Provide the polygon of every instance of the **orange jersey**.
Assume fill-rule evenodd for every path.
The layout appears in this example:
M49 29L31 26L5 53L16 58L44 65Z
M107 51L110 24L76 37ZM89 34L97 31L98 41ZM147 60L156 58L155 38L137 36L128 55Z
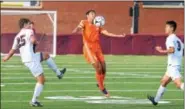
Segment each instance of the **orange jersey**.
M83 34L82 32L83 36L83 40L84 44L87 44L88 46L88 47L96 49L97 48L99 48L100 44L100 40L99 39L101 32L103 29L94 25L95 24L91 24L89 21L85 20L82 20L82 23L84 27L83 30Z
M83 49L84 55L87 61L92 64L93 63L97 62L98 61L104 62L104 58L100 45L100 41L99 39L101 32L103 29L92 24L86 20L82 20L81 23L81 27L83 24L83 39L84 47Z

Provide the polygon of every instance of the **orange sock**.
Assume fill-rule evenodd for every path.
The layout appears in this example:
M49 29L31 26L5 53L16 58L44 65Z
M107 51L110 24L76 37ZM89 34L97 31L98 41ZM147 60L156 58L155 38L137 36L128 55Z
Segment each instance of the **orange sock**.
M102 79L103 77L103 82L105 79L106 73L105 75L104 73Z
M101 74L101 83L104 87L104 74Z
M96 77L99 87L100 90L103 90L104 88L102 75L98 73L96 73Z

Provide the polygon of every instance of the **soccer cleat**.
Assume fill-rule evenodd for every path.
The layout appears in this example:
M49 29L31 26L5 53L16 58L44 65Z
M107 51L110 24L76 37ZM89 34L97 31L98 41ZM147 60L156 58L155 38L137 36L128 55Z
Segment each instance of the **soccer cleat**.
M36 101L37 102L30 102L30 105L34 107L43 107L43 106L40 102Z
M154 97L153 97L149 95L147 96L148 100L149 100L153 103L152 104L156 106L156 105L159 103L155 102Z
M66 71L66 68L62 69L60 72L62 73L59 75L57 75L58 79L62 79L62 78Z

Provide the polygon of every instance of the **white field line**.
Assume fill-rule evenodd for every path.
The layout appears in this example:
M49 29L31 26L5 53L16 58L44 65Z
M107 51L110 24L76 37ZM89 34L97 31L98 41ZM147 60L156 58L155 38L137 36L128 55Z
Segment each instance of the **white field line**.
M47 93L46 92L48 93L57 92L99 92L99 90L44 90L43 92ZM109 90L109 92L156 92L156 90L139 90L135 89L137 90ZM11 90L13 91L1 91L1 93L33 93L33 91L19 91L13 90L15 91ZM168 90L168 92L183 92L180 90Z
M29 103L31 101L29 100L20 101L18 100L1 100L1 102L14 103L21 103L19 102L25 103ZM66 100L42 100L40 101L43 102L61 102L62 101L62 102ZM168 101L183 101L185 99L163 99L161 100ZM147 100L146 98L145 100Z
M114 74L118 75L125 74L130 74L128 73L133 74L138 74L142 75L149 74L151 75L156 74L160 74L160 75L165 73L161 72L118 72L120 71L114 72L109 71L108 70L107 75L116 75ZM68 72L70 70L67 70L67 72L68 74L73 75L80 75L91 74L95 74L95 71L83 72L84 71L77 73L74 71L72 71ZM16 73L8 73L10 72L6 73L2 72L0 73L2 77L3 74L3 76L6 75L26 75L30 76L31 73L29 71L25 72L27 71L20 73L14 72ZM50 72L44 72L44 74L50 75L54 75L56 73Z
M131 68L127 67L125 68L121 67L123 68L119 67L114 67L110 66L112 67L107 67L107 69L111 69L124 70L165 70L166 68L165 67L161 68L153 68L145 67L141 68L143 67L137 67L139 68L135 67L129 67ZM26 68L22 68L25 66L23 66L19 68L18 67L12 68L11 66L11 69L7 67L8 68L1 68L1 70L16 70L25 69L26 71ZM90 68L84 67L86 68L80 67L70 67L69 70L70 68L75 69L89 70L94 70L94 68ZM46 67L45 67L42 69L51 69Z
M121 75L132 74L130 75L134 74L138 74L142 75L151 74L149 75L158 74L163 75L164 73L165 72L156 71L158 72L153 71L155 72L148 71L138 72L131 72L117 71L107 71L107 74L110 75ZM75 76L75 74L79 75L90 74L95 74L95 71L91 70L93 71L76 70L78 69L74 70L76 69L67 69L67 74L74 74ZM30 73L28 69L27 71L18 71L23 73L16 73L18 72L13 73L11 72L12 73L6 72L8 73L1 72L0 74L3 75L28 75L28 77ZM52 72L52 71L50 72L45 72L43 73L49 75L52 74L50 75L56 74ZM184 74L184 72L183 72L180 74Z
M74 85L80 84L78 85L85 85L94 84L98 84L95 82L47 82L46 84L60 85L63 84L71 84L69 85L73 84L71 85L75 84ZM160 84L160 82L106 82L106 84ZM11 85L9 86L14 85L32 85L36 83L34 82L23 82L21 83L4 83L2 84Z
M6 85L2 84L0 86L3 87Z
M142 77L144 76L138 77L121 77L117 76L119 77L105 77L108 78L114 79L118 78L116 79L121 78L119 79L124 78L143 78L148 79L155 78L158 79L156 78L161 78L161 76L149 76L151 77L146 76ZM3 77L0 79L5 80L3 79L10 80L8 79L13 80L27 79L34 79L34 78L30 76L31 77ZM93 78L94 80L94 77L90 76L92 77L88 76L78 77L79 76L74 77L76 76L71 77L67 76L63 78L68 79L88 79ZM46 79L56 79L56 77L46 77Z
M139 63L137 62L142 60L135 61L129 60L114 60L112 61L106 61L107 64L137 64ZM79 62L80 61L74 61L66 60L62 62L59 62L57 60L57 63L55 59L55 62L58 64L88 64L88 63L84 61L83 63L83 61ZM145 64L153 65L153 63L152 62L154 61L147 61L149 62L145 61L147 62L142 61L144 62L140 62L140 65L147 65ZM166 62L167 60L163 61L161 61L156 64L158 65L166 65ZM14 64L15 63L23 63L20 61L9 61L8 63ZM60 60L62 61L62 59ZM161 63L162 62L164 63Z
M136 67L134 66L139 67L163 67L168 65L164 64L137 64L139 63L135 64L131 64L123 63L111 64L109 63L105 65L110 66L121 66L134 67L132 66ZM65 64L65 63L60 66L84 66L82 65L91 66L86 63L80 64L79 63L73 64ZM4 65L2 63L1 67L18 66L16 67L25 66L23 64L17 65L17 63L11 64L13 63L8 63L10 64ZM42 64L44 66L48 66L46 64Z

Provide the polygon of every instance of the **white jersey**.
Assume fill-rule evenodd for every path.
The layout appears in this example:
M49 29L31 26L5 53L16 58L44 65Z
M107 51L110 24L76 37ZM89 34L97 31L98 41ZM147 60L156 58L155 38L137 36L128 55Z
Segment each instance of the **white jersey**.
M21 29L21 30L16 36L14 39L14 43L13 44L12 49L17 50L15 49L19 49L21 57L23 63L27 62L31 62L34 61L34 57L33 44L32 44L30 39L31 35L35 34L33 32L33 30L29 29Z
M172 34L168 36L166 40L166 48L169 49L170 47L174 47L175 51L174 53L168 54L168 65L172 65L173 66L177 65L181 65L182 61L183 53L183 46L184 48L182 41L174 34Z

